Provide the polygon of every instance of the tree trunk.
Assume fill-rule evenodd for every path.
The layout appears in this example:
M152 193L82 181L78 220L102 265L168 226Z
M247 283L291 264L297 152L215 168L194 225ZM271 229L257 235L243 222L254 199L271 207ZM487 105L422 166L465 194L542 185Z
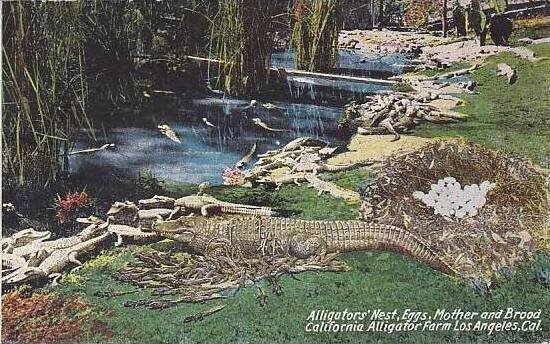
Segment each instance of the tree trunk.
M447 0L443 0L442 11L442 31L443 37L446 37L447 35Z
M385 23L384 12L384 0L380 0L379 4L378 15L378 26L379 28L383 27Z

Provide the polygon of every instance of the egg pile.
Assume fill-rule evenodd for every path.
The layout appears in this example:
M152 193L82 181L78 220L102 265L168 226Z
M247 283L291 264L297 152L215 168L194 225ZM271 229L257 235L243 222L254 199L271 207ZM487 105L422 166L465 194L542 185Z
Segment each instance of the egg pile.
M434 209L434 214L439 214L443 216L453 216L460 218L477 215L479 209L485 205L487 193L497 185L488 181L484 181L479 185L475 184L469 185L465 185L463 189L459 183L454 177L447 177L442 179L438 180L437 184L432 184L430 191L426 194L420 191L416 191L412 194L414 198L422 201L425 205Z

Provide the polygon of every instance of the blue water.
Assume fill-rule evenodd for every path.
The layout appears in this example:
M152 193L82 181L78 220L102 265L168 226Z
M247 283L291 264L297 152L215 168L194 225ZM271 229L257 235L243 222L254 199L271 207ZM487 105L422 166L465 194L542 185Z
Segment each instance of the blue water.
M282 111L270 111L263 109L247 116L236 110L249 104L249 100L225 97L196 99L185 101L181 108L171 113L154 113L140 114L131 119L125 118L98 125L95 134L97 141L92 140L88 134L81 133L73 150L98 147L105 143L115 143L115 149L84 155L69 155L70 171L115 169L136 176L143 170L151 171L156 177L194 184L208 181L214 184L222 183L222 173L225 168L232 167L256 142L258 154L284 145L295 138L305 136L320 138L337 145L342 143L337 136L337 122L346 103L353 99L360 100L375 92L387 90L389 86L349 81L338 81L306 77L290 77L283 94L274 95L274 99L285 99L281 101L270 100ZM396 55L369 61L350 51L341 51L338 68L362 70L365 74L376 68L394 73L399 71L391 66L403 58ZM275 66L292 68L293 56L288 53L274 54L273 62ZM158 130L158 124L168 124L180 136L181 144L171 141ZM252 123L252 117L259 117L272 128L288 129L288 132L270 132ZM203 117L217 127L211 128L202 121Z
M351 74L372 77L395 75L403 73L404 67L412 57L406 54L396 53L385 55L377 55L365 56L364 52L358 52L357 50L345 49L339 49L336 69L345 74ZM291 50L282 52L272 54L272 66L279 68L296 69L295 57L295 53Z
M248 101L233 99L206 98L193 100L182 109L170 115L156 116L139 115L140 121L122 121L111 123L109 129L95 131L98 142L94 142L83 132L73 150L100 146L104 143L113 143L117 146L113 149L84 155L69 155L69 165L73 172L83 169L105 168L109 166L136 176L143 170L148 170L158 177L186 183L200 183L206 181L216 184L222 183L221 175L224 169L233 166L256 142L258 154L281 146L298 137L310 136L341 144L340 140L336 137L336 122L342 111L340 107L318 106L309 104L272 102L285 109L279 112L263 110L255 114L272 128L289 129L289 132L271 132L257 126L248 118L234 111L239 107L246 105ZM157 129L157 124L167 123L180 136L181 144L171 141ZM201 120L205 116L216 128L209 127Z

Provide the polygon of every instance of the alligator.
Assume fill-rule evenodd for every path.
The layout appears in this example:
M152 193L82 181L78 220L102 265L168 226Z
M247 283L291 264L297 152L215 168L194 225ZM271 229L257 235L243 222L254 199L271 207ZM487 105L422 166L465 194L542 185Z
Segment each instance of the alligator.
M59 277L60 274L69 263L73 263L81 267L81 262L77 260L77 256L94 249L102 243L107 238L112 234L110 232L106 232L89 240L84 241L70 247L59 249L54 251L36 267L30 266L24 266L19 269L3 282L10 284L16 284L29 281L33 279L37 279L46 277L50 278Z
M333 196L333 197L345 199L349 201L359 201L360 197L359 193L349 190L342 188L335 184L327 181L322 180L314 174L306 174L305 179L309 184L309 186L313 187L319 191L319 195L325 192L327 192Z
M211 196L203 195L192 195L180 198L175 201L175 206L180 207L186 210L195 211L199 211L204 216L208 216L214 213L219 213L236 214L256 216L275 216L275 211L269 207L265 207L242 204L233 203L221 201Z
M2 253L12 253L14 249L23 246L27 245L30 243L49 239L51 235L51 231L37 231L32 228L29 228L22 230L15 233L9 237L3 238L1 240Z
M114 222L118 224L133 225L137 224L137 214L140 209L133 202L128 201L124 202L115 202L110 208L107 212L107 216Z
M123 244L124 238L129 238L133 240L146 241L149 239L153 239L157 237L157 234L152 232L145 232L138 228L126 225L110 224L107 229L107 231L116 235L117 236L117 240L115 244L117 247Z
M208 256L225 255L231 257L253 257L258 255L289 255L302 260L317 255L322 257L330 253L370 250L386 250L398 252L410 256L427 265L450 275L456 274L453 268L446 263L423 241L408 231L395 226L357 221L312 221L284 218L258 217L237 217L222 221L218 220L189 217L183 217L173 221L156 222L152 230L161 236L183 243L192 251Z
M152 198L140 200L138 201L139 209L145 209L166 208L173 208L175 199L170 197L156 195L152 197Z
M14 248L13 253L21 257L29 259L29 265L33 266L41 261L45 257L55 250L67 248L77 245L90 239L105 231L109 223L96 222L91 224L75 236L61 238L50 241L33 241L26 245Z

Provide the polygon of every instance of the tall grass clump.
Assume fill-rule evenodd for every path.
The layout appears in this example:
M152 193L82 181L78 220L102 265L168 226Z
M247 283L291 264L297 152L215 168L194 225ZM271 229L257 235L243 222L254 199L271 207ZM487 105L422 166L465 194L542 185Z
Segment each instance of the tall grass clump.
M235 95L250 95L259 93L268 82L270 61L273 43L272 14L275 4L268 0L220 0L218 4L219 10L213 21L212 32L212 44L215 49L215 56L222 61L219 66L220 74L220 80L227 93Z
M148 4L142 1L136 3L91 1L83 2L34 2L18 0L10 2L3 6L3 79L2 150L4 157L2 164L4 181L11 187L29 186L34 187L47 185L58 177L60 172L67 168L65 154L70 149L77 131L83 128L92 129L93 117L103 109L115 108L121 105L134 106L138 100L133 56L143 50L151 36L149 29L153 12Z
M90 123L85 111L89 92L86 77L84 47L85 38L80 23L81 6L77 3L51 3L18 1L7 3L3 6L3 72L2 150L3 156L2 163L4 179L17 185L34 184L44 185L55 178L60 169L60 154L63 147L68 148L72 128L86 126L90 127Z
M291 36L291 46L296 52L296 64L298 69L310 71L328 71L336 64L337 54L338 34L342 26L341 16L339 10L340 0L296 0L291 18L292 31Z

